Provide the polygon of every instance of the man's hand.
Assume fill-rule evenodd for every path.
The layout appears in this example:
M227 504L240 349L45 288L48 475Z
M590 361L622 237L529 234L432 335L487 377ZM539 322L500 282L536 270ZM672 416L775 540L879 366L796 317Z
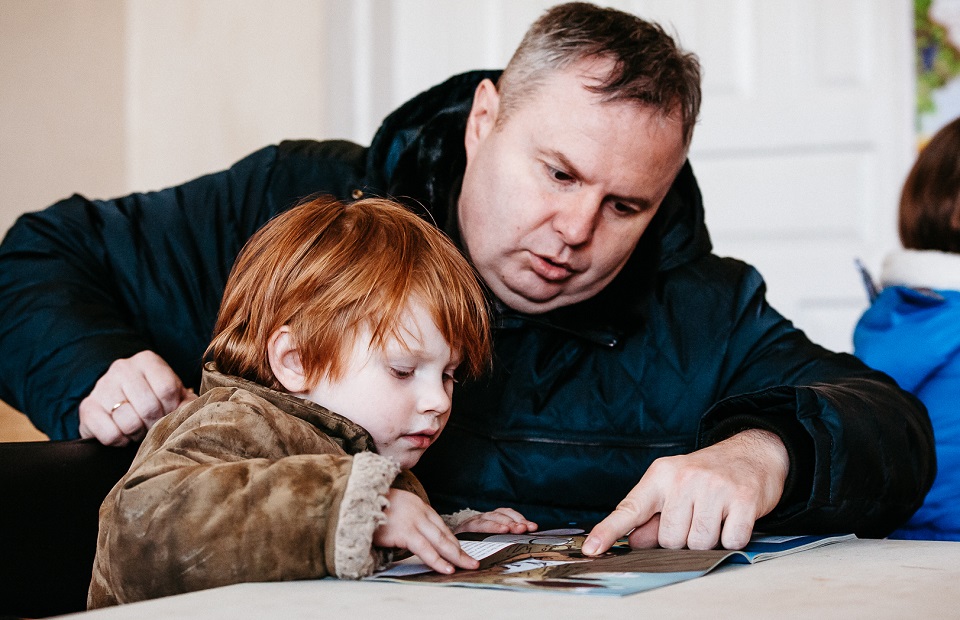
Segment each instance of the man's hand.
M118 446L141 440L149 429L162 417L184 403L198 398L194 392L184 387L180 379L165 361L152 351L142 351L129 358L116 360L98 381L90 394L79 404L80 437L96 437L102 444Z
M454 531L455 533L468 532L493 533L506 533L519 534L535 531L538 527L536 523L528 520L515 510L502 507L489 512L479 514L469 518L458 524Z
M583 553L592 555L604 552L619 538L629 533L629 544L634 548L664 547L671 548L712 549L719 542L727 549L741 549L749 542L755 521L772 510L780 500L790 465L786 448L775 433L752 428L692 454L661 458L653 463L637 485L608 517L594 527L583 546Z
M454 565L467 569L477 569L480 563L464 552L458 541L439 515L417 495L407 491L391 488L387 495L389 505L385 511L386 521L374 531L373 544L377 547L406 549L415 554L430 568L441 573L449 574L455 571Z

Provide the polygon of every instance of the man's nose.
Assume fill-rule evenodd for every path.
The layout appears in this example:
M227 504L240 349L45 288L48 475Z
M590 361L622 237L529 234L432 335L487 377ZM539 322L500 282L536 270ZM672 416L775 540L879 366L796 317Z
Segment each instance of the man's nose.
M558 204L553 220L553 227L567 246L581 246L587 244L591 240L596 228L602 202L600 198L587 193L579 193L569 197Z

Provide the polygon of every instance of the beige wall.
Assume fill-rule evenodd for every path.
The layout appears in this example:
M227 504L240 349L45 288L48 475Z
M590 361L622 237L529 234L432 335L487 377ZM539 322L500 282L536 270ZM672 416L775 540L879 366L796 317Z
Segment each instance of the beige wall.
M76 191L97 197L126 190L125 143L125 7L122 0L0 0L0 233L4 233L19 213L41 208Z
M282 139L327 136L321 65L324 60L323 14L327 3L313 0L135 0L0 0L0 234L4 233L19 214L44 207L75 192L102 198L169 186L227 166L256 149Z
M156 189L180 183L204 173L221 170L252 151L287 138L316 138L326 135L321 66L325 36L322 16L326 2L313 0L142 0L130 4L128 34L129 183L136 191Z

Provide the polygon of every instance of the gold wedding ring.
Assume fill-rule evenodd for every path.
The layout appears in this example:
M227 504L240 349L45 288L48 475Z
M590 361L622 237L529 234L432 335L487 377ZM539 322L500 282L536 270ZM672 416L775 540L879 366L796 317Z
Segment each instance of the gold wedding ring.
M112 414L119 408L124 405L129 403L129 401L127 400L121 400L113 405L110 409L110 413Z

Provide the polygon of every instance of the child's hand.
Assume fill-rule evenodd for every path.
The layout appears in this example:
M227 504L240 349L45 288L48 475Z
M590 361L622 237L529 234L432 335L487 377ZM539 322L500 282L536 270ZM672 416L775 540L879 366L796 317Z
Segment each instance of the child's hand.
M418 496L410 492L392 488L388 493L389 506L385 511L386 521L374 531L373 545L380 547L392 547L406 549L415 554L428 566L435 571L447 574L454 573L454 565L467 569L477 569L480 563L465 553L461 548L459 542L437 513Z
M507 533L518 534L535 531L538 527L536 523L528 520L515 510L501 507L493 511L479 514L468 519L456 526L455 533L468 532L491 533Z

